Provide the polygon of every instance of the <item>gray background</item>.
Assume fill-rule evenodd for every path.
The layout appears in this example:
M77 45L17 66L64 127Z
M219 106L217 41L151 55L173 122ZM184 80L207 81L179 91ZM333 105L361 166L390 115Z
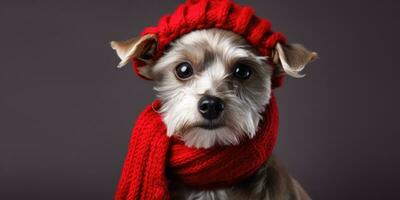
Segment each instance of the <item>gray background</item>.
M154 97L151 82L141 80L134 75L131 68L115 69L118 59L109 46L109 40L125 39L139 34L146 25L155 25L161 15L172 11L181 0L111 1L11 1L1 0L0 6L0 200L32 199L37 200L89 200L112 199L127 148L132 124L139 113ZM302 43L320 54L320 59L309 66L306 78L300 80L288 78L283 88L277 91L281 114L281 122L279 140L275 151L285 163L291 174L299 180L314 199L400 199L399 188L400 169L399 92L399 32L400 1L376 0L304 0L300 1L288 0L238 0L238 2L253 6L259 15L271 19L276 30L286 33L290 41Z

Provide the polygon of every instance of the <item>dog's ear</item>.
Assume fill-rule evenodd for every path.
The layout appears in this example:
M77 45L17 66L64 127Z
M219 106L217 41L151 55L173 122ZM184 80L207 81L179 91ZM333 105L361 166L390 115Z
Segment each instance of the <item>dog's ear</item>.
M276 46L272 57L275 64L280 67L280 72L298 78L304 77L306 75L299 74L305 67L310 62L317 58L317 53L309 51L303 46L299 44L293 44L283 45L279 43Z
M141 75L151 79L149 67L153 62L154 52L157 46L157 39L155 35L148 34L150 35L145 35L141 37L134 38L124 41L112 41L110 46L114 49L121 60L117 67L120 68L128 64L130 60L134 58L142 61L147 65L140 67L139 72Z

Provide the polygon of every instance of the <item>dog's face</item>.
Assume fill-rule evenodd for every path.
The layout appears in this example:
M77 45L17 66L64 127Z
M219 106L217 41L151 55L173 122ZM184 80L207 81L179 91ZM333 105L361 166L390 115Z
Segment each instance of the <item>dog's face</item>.
M123 61L121 63L126 64L126 59L135 56L142 59L148 64L140 70L143 75L155 80L155 90L162 103L162 107L159 111L167 128L168 137L174 135L180 137L186 145L201 148L208 148L217 144L224 145L237 145L242 137L254 138L259 123L262 119L261 114L270 100L271 92L271 79L273 75L272 67L268 64L267 59L273 59L281 66L282 70L294 76L310 61L315 57L315 53L311 53L300 46L291 46L283 47L278 45L273 58L261 57L254 48L249 45L242 37L232 32L216 29L194 31L171 43L170 47L162 57L153 61L150 56L156 42L156 38L139 39L132 43L115 43L111 44L117 51ZM138 51L130 55L125 55L130 51L136 47ZM295 51L295 55L284 54L291 51ZM293 67L293 61L299 64ZM292 65L287 59L291 58ZM124 47L130 49L124 51Z
M240 136L254 137L263 111L270 98L272 68L266 64L265 57L256 56L256 51L249 46L244 39L230 32L213 29L209 30L194 31L173 42L168 52L153 66L152 76L156 82L155 89L162 102L161 112L167 128L168 136L175 134L181 137L190 146L207 148L217 143L224 145L231 144L238 144Z

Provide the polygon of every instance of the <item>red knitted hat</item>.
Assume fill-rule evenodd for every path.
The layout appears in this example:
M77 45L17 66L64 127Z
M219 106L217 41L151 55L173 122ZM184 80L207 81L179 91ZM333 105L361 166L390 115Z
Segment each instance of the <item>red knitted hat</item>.
M195 30L217 28L231 31L243 37L253 46L257 49L262 56L270 56L272 50L278 42L285 44L286 40L282 33L272 31L271 24L268 20L260 18L254 14L254 10L250 7L238 5L230 0L189 0L179 6L174 13L162 17L157 26L147 28L143 31L142 35L152 34L156 36L158 43L154 54L156 59L160 58L163 54L166 48L170 43L184 35ZM134 59L133 64L136 73L143 78L147 78L140 75L138 68L145 64ZM283 77L273 77L273 87L279 87Z

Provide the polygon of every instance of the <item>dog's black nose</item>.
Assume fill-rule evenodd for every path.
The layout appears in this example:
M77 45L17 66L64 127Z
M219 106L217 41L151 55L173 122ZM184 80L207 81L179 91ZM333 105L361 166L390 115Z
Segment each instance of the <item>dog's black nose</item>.
M222 112L224 109L224 104L223 100L217 97L211 96L203 96L199 101L198 105L198 109L201 114L205 119L212 120L218 118L218 117Z

